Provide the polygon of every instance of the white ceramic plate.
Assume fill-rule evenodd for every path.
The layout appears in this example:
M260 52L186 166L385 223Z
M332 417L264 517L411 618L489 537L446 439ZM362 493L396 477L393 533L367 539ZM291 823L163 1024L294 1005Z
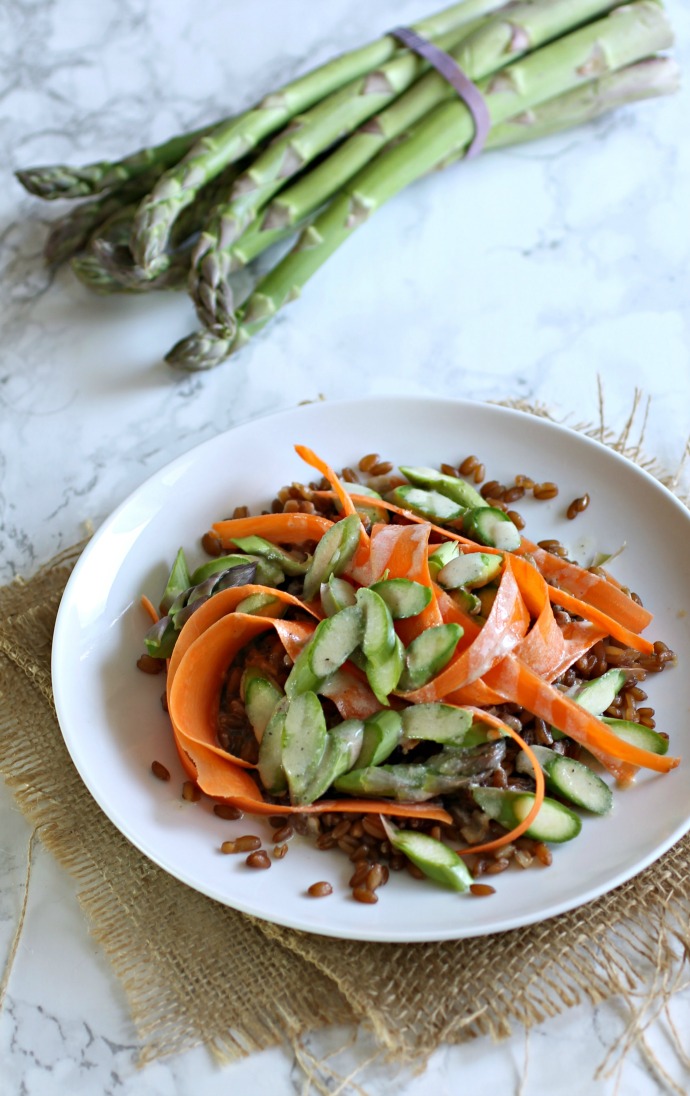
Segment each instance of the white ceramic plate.
M200 534L237 504L267 505L280 485L312 476L293 452L293 443L308 444L338 468L373 450L396 462L423 464L458 462L473 452L486 462L488 476L505 482L518 472L559 483L560 493L552 502L519 502L531 538L560 537L575 558L628 546L613 568L617 577L637 591L656 617L647 634L664 640L679 654L680 666L650 680L648 688L659 728L669 732L673 754L688 755L689 673L690 516L683 506L651 477L611 451L577 433L513 410L442 399L381 398L310 405L240 426L190 451L144 483L99 529L73 572L60 607L54 641L53 678L58 716L71 757L96 801L122 833L149 858L190 886L234 908L291 927L338 937L386 941L427 941L491 933L529 924L585 903L617 886L654 861L690 828L690 758L669 776L642 774L633 788L615 793L615 809L608 818L585 818L582 834L569 844L555 848L551 868L507 872L496 878L496 894L485 900L457 894L395 873L375 906L354 902L347 884L352 865L342 853L318 851L304 839L293 839L287 856L263 872L246 868L243 857L219 854L220 841L239 833L256 832L270 845L270 824L248 817L234 824L217 819L208 803L184 803L179 792L184 778L159 701L164 679L141 674L135 666L147 625L138 601L142 592L158 599L177 548L182 544L195 562ZM591 494L591 506L572 523L563 518L569 501L587 491ZM309 884L330 880L334 894L319 900L305 896ZM160 759L173 773L171 783L158 782L149 772L152 759Z

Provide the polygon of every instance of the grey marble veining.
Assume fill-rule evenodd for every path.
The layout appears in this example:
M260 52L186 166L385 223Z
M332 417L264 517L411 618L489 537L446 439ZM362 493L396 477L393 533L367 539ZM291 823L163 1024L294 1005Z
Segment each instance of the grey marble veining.
M690 91L623 110L582 129L453 168L413 185L360 230L266 331L238 357L205 376L178 375L161 361L168 348L196 325L185 295L113 299L92 297L66 270L48 271L39 258L48 225L67 205L41 203L22 192L9 170L37 163L115 156L244 107L297 73L427 10L421 2L333 0L327 5L300 0L211 0L200 7L177 0L6 0L0 7L0 146L4 150L0 210L0 580L28 574L99 522L145 478L194 445L244 420L313 399L395 392L538 401L573 423L599 421L599 381L609 423L620 429L628 417L635 389L650 397L644 445L671 472L680 461L690 426ZM25 925L0 1017L0 1061L5 1091L28 1096L221 1092L274 1096L302 1092L302 1074L287 1052L272 1051L220 1071L201 1050L136 1069L138 1043L119 986L87 931L69 879L37 844ZM462 1089L542 1096L651 1096L665 1089L639 1047L603 1076L595 1073L624 1027L616 1002L595 1009L584 1005L494 1048L483 1041L438 1052L419 1077L373 1061L339 1091L384 1096L453 1096ZM21 907L29 831L3 786L0 790L0 947L7 954ZM668 1018L661 1016L648 1036L680 1091L688 1091L688 1074L667 1051ZM668 0L681 66L690 66L690 12L683 0ZM673 1003L672 1018L683 1037L690 1028L690 994L686 989ZM361 1032L353 1051L338 1061L346 1074L372 1050ZM337 1036L319 1033L308 1044L317 1055ZM79 970L78 992L65 992Z

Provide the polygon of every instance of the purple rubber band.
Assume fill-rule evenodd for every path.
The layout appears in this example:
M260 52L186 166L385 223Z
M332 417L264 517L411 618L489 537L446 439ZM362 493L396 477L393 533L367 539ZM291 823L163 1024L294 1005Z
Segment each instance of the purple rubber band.
M429 62L456 91L466 105L472 116L474 124L474 136L466 153L466 158L475 157L481 152L491 127L491 120L486 101L476 85L467 77L453 57L408 27L399 27L387 32L408 48Z

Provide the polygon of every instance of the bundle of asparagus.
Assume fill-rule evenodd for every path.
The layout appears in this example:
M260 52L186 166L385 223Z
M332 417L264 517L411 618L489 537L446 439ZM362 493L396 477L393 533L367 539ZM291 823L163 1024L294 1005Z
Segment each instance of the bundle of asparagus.
M475 134L473 115L450 83L423 58L405 47L390 33L287 84L248 111L114 162L98 162L74 169L62 164L17 172L22 185L40 198L87 198L52 226L44 250L51 265L70 260L75 274L97 293L132 292L187 286L203 328L172 347L165 360L188 371L211 368L236 352L290 300L338 247L387 200L421 176L464 158ZM530 140L586 122L627 103L673 92L678 78L675 62L659 53L672 45L672 34L660 0L518 0L463 0L414 26L415 32L449 54L483 94L491 124L484 148L492 149ZM268 251L269 267L243 301L233 291L233 275ZM287 253L272 246L293 236L296 241Z

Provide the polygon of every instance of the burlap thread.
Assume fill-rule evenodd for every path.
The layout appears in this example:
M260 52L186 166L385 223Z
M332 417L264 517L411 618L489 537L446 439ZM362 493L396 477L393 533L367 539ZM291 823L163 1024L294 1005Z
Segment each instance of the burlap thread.
M282 1042L296 1046L307 1033L328 1025L361 1021L370 1027L382 1052L421 1064L442 1042L458 1043L476 1036L505 1037L519 1024L529 1027L584 1000L596 1003L620 994L630 1006L630 1022L618 1051L641 1035L640 1019L653 999L660 1008L677 986L690 951L690 835L646 871L596 902L540 924L491 937L413 945L368 944L313 936L255 920L202 896L166 874L133 848L98 808L69 760L55 716L50 684L50 655L53 624L64 585L83 544L57 557L29 582L16 581L0 591L0 767L19 804L43 842L76 880L80 903L125 990L142 1045L142 1061L204 1044L224 1062ZM642 463L640 443L632 444L628 430L617 438L607 437L603 428L591 432Z

